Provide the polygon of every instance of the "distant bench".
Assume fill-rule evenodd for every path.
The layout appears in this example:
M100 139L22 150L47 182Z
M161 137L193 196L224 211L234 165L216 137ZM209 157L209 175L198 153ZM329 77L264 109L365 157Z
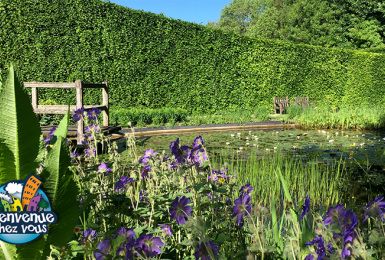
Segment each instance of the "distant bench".
M290 102L288 96L284 97L279 97L275 96L273 99L274 112L277 114L283 114L287 112L286 109L290 106ZM309 105L309 97L295 97L294 104L294 105L302 107L308 107Z

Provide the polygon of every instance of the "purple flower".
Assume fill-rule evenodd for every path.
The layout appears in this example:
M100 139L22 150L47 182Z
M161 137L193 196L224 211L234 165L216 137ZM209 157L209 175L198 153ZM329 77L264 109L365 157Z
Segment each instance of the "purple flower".
M249 183L241 187L239 193L240 191L240 196L245 195L245 194L250 195L250 194L254 189Z
M324 223L326 226L330 225L340 230L339 234L342 234L344 231L349 230L353 230L356 226L358 224L358 220L356 215L351 210L347 210L341 205L337 205L329 208L324 219Z
M44 140L44 142L46 146L50 144L52 139L53 139L55 131L56 131L57 127L55 126L53 126L50 130L48 135Z
M323 238L321 237L323 236L316 236L312 241L305 243L306 246L313 245L317 246L316 247L316 252L318 257L316 258L320 260L325 258L326 256L326 250Z
M108 239L104 239L106 240L102 240L97 246L97 248L94 252L94 256L96 259L97 260L102 260L106 259L106 255L107 257L111 249L111 241Z
M193 148L197 148L198 147L200 148L205 145L203 144L205 143L203 138L202 136L198 136L194 138L193 143Z
M117 236L124 237L125 239L122 243L118 248L116 252L116 255L119 256L126 256L126 259L133 259L133 246L135 245L135 241L136 235L133 229L129 229L125 227L120 227L117 231Z
M98 167L98 172L101 173L111 173L112 171L112 169L108 167L108 165L106 163L102 162Z
M151 170L151 166L150 165L146 165L142 168L141 175L142 179L148 178L150 176L148 175Z
M379 218L383 221L385 221L385 203L384 196L378 196L372 201L367 204L365 208L364 217L364 222L366 222L369 217L373 217L374 218L378 217Z
M177 169L178 165L179 164L175 161L174 161L170 163L168 167L171 171L172 170Z
M165 236L172 236L172 230L170 226L170 225L165 224L161 224L159 225L162 231Z
M223 184L224 183L230 178L224 171L216 170L212 170L210 175L208 177L208 181L212 181L211 182Z
M247 194L243 194L245 195L241 196L234 201L233 214L234 217L236 217L236 222L238 226L242 226L243 224L243 218L249 214L250 214L251 210L251 199L249 195Z
M85 127L85 132L88 133L98 133L100 132L100 128L99 125L95 124L91 124ZM91 139L91 136L90 137Z
M306 195L306 197L304 203L302 207L302 212L300 218L301 221L308 212L309 212L310 208L310 199L309 195Z
M176 199L172 202L170 210L170 215L172 219L175 219L178 224L185 224L189 216L191 216L192 212L192 208L188 204L190 203L190 199L184 196L180 197L176 197Z
M156 155L156 152L152 149L147 149L144 154L139 160L139 164L140 162L143 166L144 165L148 164L149 160L155 155Z
M308 254L305 258L305 260L314 260L314 255L312 254Z
M219 249L219 248L213 241L210 241L206 242L199 242L199 243L196 248L194 253L195 259L209 260L214 259L218 257Z
M115 191L118 191L125 188L128 183L130 183L134 182L134 179L126 176L121 176L119 180L115 183Z
M333 254L335 251L335 250L332 244L329 242L327 245L327 249L329 253Z
M92 108L87 111L87 115L89 120L97 120L98 116L101 112L98 108Z
M162 253L161 249L164 245L164 244L160 238L149 234L142 234L138 239L135 246L138 252L142 253L147 257L153 257L158 255Z
M93 148L88 148L84 150L85 157L95 157L96 155L96 150Z
M183 163L187 160L187 157L190 152L190 148L188 146L184 146L180 147L179 142L179 138L176 139L176 140L170 143L170 148L171 152L174 156L176 160L176 162L180 164Z
M118 236L121 236L126 238L126 240L132 240L136 238L136 235L133 229L129 229L125 227L122 227L118 228L116 233L117 233Z
M351 256L351 245L356 236L356 234L354 230L346 230L343 235L343 247L341 253L341 258L344 259L349 258L347 257Z
M198 166L202 166L204 162L208 160L207 154L205 149L201 146L197 146L199 147L194 147L194 148L190 150L189 148L187 157L189 162Z
M72 118L73 116L73 121L76 122L77 122L82 119L83 119L84 115L84 109L82 108L78 108L80 109L75 110L73 115Z
M82 243L91 242L97 237L97 233L96 230L91 229L93 228L89 228L85 230L84 230L82 234Z

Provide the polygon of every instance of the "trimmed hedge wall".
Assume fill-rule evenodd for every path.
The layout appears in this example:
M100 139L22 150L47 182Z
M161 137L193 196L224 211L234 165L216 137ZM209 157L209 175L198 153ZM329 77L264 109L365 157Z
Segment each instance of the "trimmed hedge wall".
M273 95L303 96L308 95L311 99L327 105L340 106L342 102L346 104L379 104L385 101L385 56L378 53L362 52L291 44L286 42L246 38L209 29L203 26L171 19L162 16L129 9L110 3L94 0L0 0L0 61L2 69L11 61L15 62L24 81L71 81L78 79L94 82L108 80L111 90L111 105L117 107L176 107L198 112L209 112L230 109L252 109L258 106L271 106ZM67 102L69 96L60 91L51 91L42 93L44 99ZM90 102L97 102L101 93L92 92L85 98Z

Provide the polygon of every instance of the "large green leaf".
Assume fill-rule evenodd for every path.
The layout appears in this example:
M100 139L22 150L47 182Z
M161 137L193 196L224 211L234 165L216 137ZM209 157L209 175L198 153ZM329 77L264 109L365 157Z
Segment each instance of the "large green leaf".
M23 179L29 175L35 168L35 160L38 153L39 143L39 138L41 133L40 128L29 98L27 94L24 90L11 64L7 79L1 90L0 97L0 130L2 142L8 147L6 149L4 145L0 145L0 166L4 169L9 169L14 168L14 170L6 171L2 170L0 177L0 184L12 180L18 180ZM13 155L13 160L10 160L10 151Z
M67 113L61 122L55 134L57 139L52 149L49 153L46 162L46 170L43 175L44 180L44 187L48 197L50 198L52 206L58 217L58 223L54 225L51 225L48 240L49 244L61 247L68 243L73 235L73 229L77 223L80 211L77 202L78 188L73 178L73 172L69 171L69 166L71 165L68 148L66 142L67 129L69 118L69 114Z
M5 260L11 260L15 259L16 251L16 246L6 243L2 241L0 241L0 246L2 254L2 256L3 256ZM4 259L2 258L0 258L0 259Z
M67 133L69 114L67 113L60 123L55 133L56 141L47 156L45 163L46 168L42 174L43 183L42 187L50 200L53 211L58 215L58 222L50 226L48 235L30 244L22 246L18 246L18 259L44 259L50 253L50 245L61 247L65 246L70 240L73 235L73 229L78 221L80 211L77 202L78 188L73 178L73 173L68 169L71 163L65 137ZM34 258L29 258L29 254L33 254Z
M15 173L14 156L13 154L4 142L0 138L0 184L2 184L10 180L7 176L13 176L17 175Z

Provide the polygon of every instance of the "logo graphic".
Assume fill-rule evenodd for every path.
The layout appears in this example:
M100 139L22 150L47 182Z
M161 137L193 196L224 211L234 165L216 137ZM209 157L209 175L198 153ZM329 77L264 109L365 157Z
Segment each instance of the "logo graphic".
M49 200L43 190L39 188L41 184L40 180L33 176L31 176L24 181L12 181L0 186L0 240L12 244L23 244L28 243L38 238L42 235L48 233L48 225L51 224L56 223L57 218L51 207Z

